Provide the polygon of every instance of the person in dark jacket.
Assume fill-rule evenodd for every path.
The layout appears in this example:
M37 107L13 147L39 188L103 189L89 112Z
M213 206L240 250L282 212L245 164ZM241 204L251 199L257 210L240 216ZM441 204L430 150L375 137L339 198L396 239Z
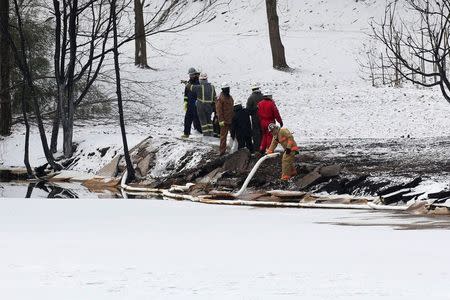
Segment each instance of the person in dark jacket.
M248 99L246 104L246 108L251 117L252 127L252 132L253 144L256 149L259 149L261 143L261 139L262 131L261 133L260 121L257 112L258 108L258 104L263 98L259 85L254 84L252 87L252 93Z
M252 141L252 129L249 114L247 109L243 108L241 103L237 102L234 106L234 114L231 125L230 132L232 139L237 139L238 145L238 149L242 148L247 147L252 154L254 151L254 147Z
M181 138L186 138L190 137L192 124L194 125L194 129L201 133L202 133L200 122L198 117L196 104L197 96L195 92L191 91L185 86L184 97L184 109L185 113L184 126L184 133ZM199 85L199 72L197 72L195 68L188 69L189 79L188 83L195 85Z

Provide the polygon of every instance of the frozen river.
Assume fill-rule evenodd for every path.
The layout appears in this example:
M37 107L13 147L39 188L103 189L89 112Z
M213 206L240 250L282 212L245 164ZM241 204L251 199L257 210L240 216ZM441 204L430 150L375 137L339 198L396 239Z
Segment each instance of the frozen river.
M0 295L5 299L260 299L450 299L448 284L450 277L449 233L446 226L448 218L434 219L370 212L338 210L277 209L217 206L175 201L120 199L102 200L98 199L54 200L40 199L0 198Z

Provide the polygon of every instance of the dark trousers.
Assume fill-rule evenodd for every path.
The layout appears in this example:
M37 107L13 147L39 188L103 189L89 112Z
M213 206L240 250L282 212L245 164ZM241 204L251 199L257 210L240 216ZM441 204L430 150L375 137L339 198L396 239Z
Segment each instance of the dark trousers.
M245 137L239 136L239 135L235 138L237 138L238 144L238 149L243 149L241 148L247 147L250 152L253 153L254 151L253 143L252 142L252 138L251 136Z
M255 112L255 114L252 114L251 118L252 122L252 130L253 144L256 149L258 149L260 148L261 140L261 132L260 121L258 116Z
M186 135L190 135L191 131L192 124L194 125L194 129L198 131L200 133L202 133L201 127L196 107L188 105L188 108L185 115L184 124L184 134Z

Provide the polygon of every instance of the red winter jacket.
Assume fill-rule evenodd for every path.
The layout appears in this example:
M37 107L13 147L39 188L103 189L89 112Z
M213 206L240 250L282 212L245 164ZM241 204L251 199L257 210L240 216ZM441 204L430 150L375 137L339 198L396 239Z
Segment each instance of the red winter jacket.
M280 115L278 110L273 100L269 98L265 98L259 102L258 105L258 109L257 113L260 119L260 121L266 121L263 123L268 123L275 122L276 119L282 128L283 122Z

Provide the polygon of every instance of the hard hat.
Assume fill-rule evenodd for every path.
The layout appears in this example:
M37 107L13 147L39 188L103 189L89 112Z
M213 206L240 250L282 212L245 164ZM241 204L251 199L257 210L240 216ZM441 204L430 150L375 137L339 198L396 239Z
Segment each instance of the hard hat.
M242 105L242 101L241 100L238 100L234 101L234 106Z
M252 83L251 88L252 91L259 90L260 89L260 85L256 83Z
M206 73L201 73L199 79L204 80L206 80L208 77Z
M272 92L268 90L266 90L262 93L264 97L268 97L271 98L272 96Z
M198 74L199 73L194 67L190 67L192 68L189 68L188 73L190 75Z
M230 85L228 83L224 82L223 82L221 86L222 89L229 88L230 88Z
M268 131L271 132L272 130L280 128L274 123L270 123L268 126Z

